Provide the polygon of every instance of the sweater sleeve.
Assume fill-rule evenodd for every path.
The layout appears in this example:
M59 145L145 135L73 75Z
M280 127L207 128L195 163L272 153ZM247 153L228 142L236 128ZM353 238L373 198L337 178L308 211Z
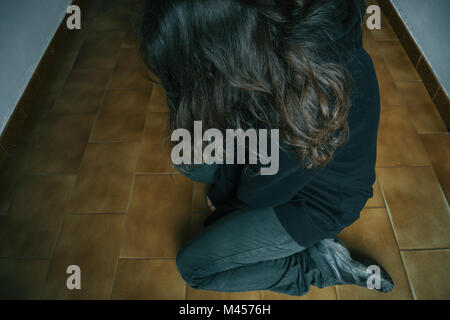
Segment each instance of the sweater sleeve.
M225 164L226 165L221 165L216 173L215 182L209 191L208 196L213 204L217 207L217 206L227 204L232 199L235 194L241 173L243 169L243 165Z
M253 208L274 207L281 205L289 201L317 174L322 169L308 169L302 168L299 160L282 151L279 160L279 169L278 173L272 176L266 175L249 175L243 170L240 177L239 185L236 192L236 196L234 200L237 202Z

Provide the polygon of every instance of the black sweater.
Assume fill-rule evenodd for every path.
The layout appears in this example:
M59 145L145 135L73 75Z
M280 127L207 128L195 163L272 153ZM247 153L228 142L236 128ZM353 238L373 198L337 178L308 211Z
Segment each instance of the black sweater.
M273 176L247 175L240 165L223 165L219 170L216 183L209 192L209 197L219 210L228 211L239 208L254 208L273 207L281 224L297 243L306 247L321 239L334 237L343 229L359 218L361 211L368 199L373 196L372 186L375 180L375 170L377 135L380 111L379 89L375 71L370 57L362 47L361 23L360 10L351 5L339 28L335 30L334 39L343 49L340 60L350 73L353 79L350 110L347 119L350 133L348 142L337 149L331 162L323 169L306 169L302 167L299 160L287 152L280 150L279 172Z

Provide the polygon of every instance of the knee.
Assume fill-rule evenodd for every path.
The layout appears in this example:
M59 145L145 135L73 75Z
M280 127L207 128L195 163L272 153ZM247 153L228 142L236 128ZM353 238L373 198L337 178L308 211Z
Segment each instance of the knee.
M190 287L195 289L200 287L202 281L201 276L198 275L198 272L195 272L196 268L196 262L192 254L188 253L190 252L183 247L178 253L176 257L176 265L179 272L182 278Z

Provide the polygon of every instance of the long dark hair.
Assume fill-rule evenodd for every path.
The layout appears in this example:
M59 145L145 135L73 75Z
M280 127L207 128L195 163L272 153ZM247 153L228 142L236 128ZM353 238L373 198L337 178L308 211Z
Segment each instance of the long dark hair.
M194 120L201 120L204 130L211 128L223 129L278 128L283 146L295 152L306 168L321 168L331 160L336 149L346 141L349 134L347 116L350 106L350 79L345 69L339 64L324 58L324 53L331 51L332 34L340 15L351 0L151 0L146 3L142 27L142 52L143 58L150 70L158 76L167 93L167 99L170 110L170 130L184 128L193 131Z

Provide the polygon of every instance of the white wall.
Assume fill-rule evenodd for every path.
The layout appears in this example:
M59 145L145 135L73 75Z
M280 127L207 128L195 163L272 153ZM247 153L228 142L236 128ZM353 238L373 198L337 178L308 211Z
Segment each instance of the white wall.
M450 0L391 0L398 13L404 22L412 36L435 73L448 96L450 96Z
M6 124L51 40L65 15L67 6L73 1L70 0L0 0L0 132L2 132Z

